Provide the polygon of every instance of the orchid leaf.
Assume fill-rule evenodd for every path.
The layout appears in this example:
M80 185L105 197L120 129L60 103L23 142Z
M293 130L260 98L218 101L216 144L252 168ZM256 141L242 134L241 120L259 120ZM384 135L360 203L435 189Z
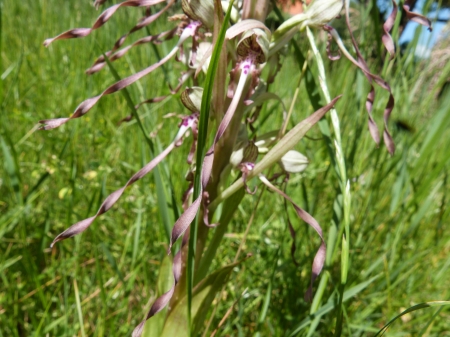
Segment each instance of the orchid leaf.
M235 266L239 265L243 261L240 261L221 268L217 270L205 278L193 289L192 298L192 304L191 311L193 327L193 336L197 335L206 320L207 314L216 295L228 281L229 275ZM186 307L187 303L187 295L180 300L169 314L166 321L161 337L174 337L172 336L182 337L189 336L188 320Z
M167 292L171 287L173 283L172 264L172 258L169 254L163 258L159 272L157 286L157 296L160 296ZM160 336L164 326L166 315L168 309L167 307L163 309L162 308L161 312L154 316L153 319L148 320L145 325L142 333L142 337Z

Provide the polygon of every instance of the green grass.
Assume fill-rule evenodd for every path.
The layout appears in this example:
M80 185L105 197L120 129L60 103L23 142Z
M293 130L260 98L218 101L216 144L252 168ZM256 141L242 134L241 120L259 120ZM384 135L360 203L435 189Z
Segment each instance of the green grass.
M115 80L108 68L93 76L86 76L83 71L140 18L139 9L122 9L103 27L86 38L56 42L46 50L41 41L72 27L88 27L98 15L87 1L37 1L2 1L2 100L0 118L0 336L127 336L141 320L157 294L157 277L168 243L164 222L174 222L180 208L179 198L187 185L183 178L188 166L180 165L189 150L189 140L167 158L159 170L169 211L161 213L154 176L150 176L133 185L115 207L100 218L82 236L59 243L52 251L49 246L54 237L69 225L94 213L108 193L122 186L132 174L151 158L149 147L136 122L116 126L119 120L130 113L126 99L119 93L104 98L85 116L52 131L29 133L40 119L68 116L81 101L98 93ZM411 306L422 302L450 299L450 243L448 198L450 154L449 146L450 94L437 96L433 81L416 82L427 70L427 66L398 55L397 63L386 66L385 76L391 84L397 102L390 125L398 148L392 159L383 147L377 150L368 134L364 102L368 87L362 74L344 59L332 63L325 61L331 96L345 94L336 106L341 122L343 146L352 193L350 265L344 305L343 336L372 336L392 318ZM236 267L221 298L210 331L215 328L235 300L239 299L220 331L223 336L249 336L257 332L262 336L287 336L294 332L301 336L331 336L334 330L337 310L335 304L340 278L339 258L329 264L322 276L329 279L316 316L309 316L310 305L302 299L309 282L311 262L320 240L288 210L297 234L297 258L301 267L295 267L290 256L291 239L287 227L283 200L270 193L264 193L243 251L254 256ZM324 142L304 139L297 148L312 161L305 174L292 176L287 190L298 204L314 215L324 229L326 240L333 234L333 205L340 203L339 186ZM388 331L387 336L444 336L450 334L449 308L418 310L395 322ZM178 119L162 117L169 112L186 113L177 96L138 111L147 132L159 130L153 139L156 153L173 139ZM257 199L258 194L245 198L231 223L213 264L214 269L232 263ZM121 78L154 62L158 59L152 47L141 45L113 65ZM168 93L162 69L128 88L133 103ZM291 103L300 73L294 59L286 58L274 87L287 106ZM296 123L313 111L303 83L291 122ZM281 107L271 101L261 113L268 116L261 130L268 130L281 121ZM379 90L374 110L379 126L387 94ZM165 67L172 85L176 85L182 66L172 62ZM365 55L373 55L371 30L360 40ZM162 20L150 27L151 32L162 31L168 24ZM157 46L160 55L165 55L175 42ZM302 52L307 53L306 35L298 39ZM381 73L383 66L371 59L371 68ZM415 131L408 131L397 126L406 121ZM320 139L321 134L317 126L309 135ZM145 35L143 31L130 36L129 42Z

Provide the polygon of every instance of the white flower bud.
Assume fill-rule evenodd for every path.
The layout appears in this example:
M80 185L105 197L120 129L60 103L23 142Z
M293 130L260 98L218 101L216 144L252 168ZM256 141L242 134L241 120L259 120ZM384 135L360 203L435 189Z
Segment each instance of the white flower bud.
M306 26L315 27L321 27L327 24L338 16L343 6L343 0L315 0L307 9L305 12L294 16L282 23L274 33L271 48L271 54L278 50L288 42L295 34L299 30L303 30Z
M237 167L242 161L244 156L244 150L245 146L249 143L246 141L237 143L236 144L230 157L230 163L233 167Z
M285 171L289 173L298 173L304 171L307 167L309 163L307 158L302 154L300 152L293 150L289 150L281 159L280 164Z
M203 91L203 88L199 87L191 87L193 88L188 88L182 92L181 96L181 100L184 106L192 112L199 112L201 108L201 104Z
M230 164L234 167L238 167L241 163L246 162L252 163L256 162L258 155L258 149L252 141L246 141L237 143L230 157Z
M320 27L328 23L338 16L343 6L343 0L315 0L307 9L305 13L308 18L305 23L305 25L314 26L318 26Z

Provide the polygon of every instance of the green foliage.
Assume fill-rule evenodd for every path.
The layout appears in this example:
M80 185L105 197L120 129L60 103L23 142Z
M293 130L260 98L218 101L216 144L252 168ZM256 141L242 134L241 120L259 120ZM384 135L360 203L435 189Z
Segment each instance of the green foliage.
M170 259L166 257L168 226L179 216L176 202L186 187L183 166L179 164L189 151L187 143L170 155L153 174L129 188L118 206L100 218L80 237L69 240L51 250L49 246L53 238L70 224L93 213L108 194L124 184L129 177L173 139L178 119L162 117L169 112L185 113L177 96L138 110L143 129L136 120L117 126L118 121L127 115L134 104L148 98L167 94L167 88L159 84L167 80L174 86L181 66L172 62L128 89L129 99L117 94L106 97L86 116L51 132L33 132L38 119L70 115L79 102L98 93L114 81L114 74L106 69L91 77L82 72L140 17L138 11L126 9L117 13L113 20L87 38L60 42L46 50L41 44L44 39L70 27L88 27L98 15L86 1L76 2L42 0L2 1L1 81L3 93L0 119L0 336L73 336L124 336L139 323L154 299L171 286ZM384 149L375 147L368 133L364 102L368 87L362 74L346 60L325 63L331 97L344 94L336 106L341 125L342 145L352 192L352 205L347 283L343 296L343 336L375 335L385 324L405 310L419 303L449 299L450 240L448 199L450 152L449 146L450 98L448 94L437 95L448 75L448 65L438 74L430 74L427 66L399 53L394 61L384 61L374 40L378 32L367 30L359 36L361 48L374 72L383 74L392 87L397 103L391 121L397 152L391 159ZM210 292L203 294L215 310L210 331L217 326L236 299L236 305L219 331L221 335L246 336L258 333L262 336L330 336L335 332L341 272L340 246L329 245L326 267L315 289L323 288L323 299L309 304L302 299L309 282L311 262L319 241L305 224L295 221L298 268L292 261L290 254L291 238L287 229L285 208L282 200L265 192L242 250L254 256L244 263L228 268L242 240L257 197L245 196L227 227L217 227L211 235L223 238L221 246L206 248L217 253L217 257L200 268L229 273L229 280L223 292L213 300ZM302 175L292 175L288 190L290 196L315 217L323 227L326 240L336 241L342 201L340 186L325 143L319 128L313 128L296 148L309 158L310 166ZM309 45L305 33L296 40L299 50L284 59L281 72L273 85L286 106L290 104L300 77L296 57L306 57L309 63L291 119L289 130L315 110L320 98L315 61L308 56ZM450 331L448 306L436 310L411 311L388 329L389 336L427 334L431 336ZM121 78L158 60L155 48L137 47L113 67ZM280 104L274 101L264 105L257 127L268 132L282 120ZM375 119L380 124L387 94L377 91L379 97L374 106ZM201 282L216 290L222 287L213 274ZM174 43L168 42L155 47L161 56L166 54ZM372 16L363 10L359 25L371 25ZM154 22L150 32L163 31L166 23ZM317 44L325 57L325 39L318 39ZM162 329L158 313L153 319L158 332ZM419 81L423 77L437 75L438 81Z

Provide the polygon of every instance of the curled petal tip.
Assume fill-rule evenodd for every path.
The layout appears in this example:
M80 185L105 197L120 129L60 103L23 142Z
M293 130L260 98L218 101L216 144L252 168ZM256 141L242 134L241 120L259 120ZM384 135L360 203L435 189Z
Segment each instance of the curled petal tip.
M134 330L132 334L132 337L140 337L142 334L145 321L143 322L141 322Z
M65 238L61 238L61 234L57 236L50 245L50 248L53 248L57 242L58 242L64 239Z
M49 38L51 39L46 39L43 43L44 46L47 47L52 43L53 39Z
M67 122L70 118L57 118L55 119L40 120L39 123L39 124L43 124L39 127L39 130L50 130L58 127Z

